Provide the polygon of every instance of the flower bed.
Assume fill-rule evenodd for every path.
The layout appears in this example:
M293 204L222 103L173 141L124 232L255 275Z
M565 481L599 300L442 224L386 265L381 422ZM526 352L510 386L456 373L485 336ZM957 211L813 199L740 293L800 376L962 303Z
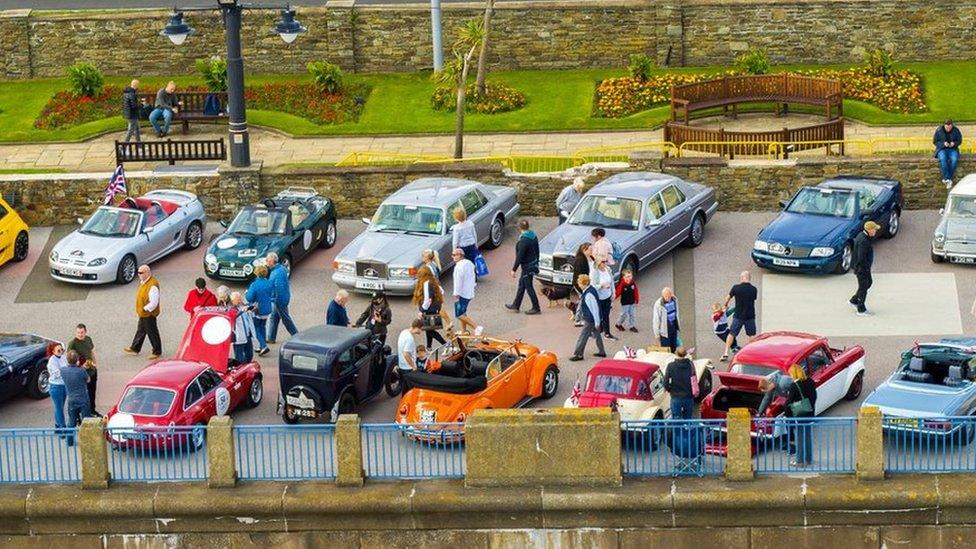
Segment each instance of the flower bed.
M340 93L330 94L320 92L313 83L307 82L292 81L279 83L269 83L248 88L245 92L247 107L262 110L285 112L311 121L320 125L331 125L357 121L361 114L371 90L370 86L363 84L346 85Z
M35 120L34 125L37 129L48 130L61 129L117 115L121 113L121 98L122 88L113 85L109 85L104 87L100 93L93 97L77 96L69 91L59 91L48 102L43 109L39 117Z
M502 84L488 82L486 86L486 93L482 95L475 95L475 84L469 84L466 89L465 111L471 113L492 114L515 111L525 106L526 102L524 94L515 88ZM454 111L456 107L457 89L452 86L443 86L435 89L431 99L431 104L434 110L443 111Z

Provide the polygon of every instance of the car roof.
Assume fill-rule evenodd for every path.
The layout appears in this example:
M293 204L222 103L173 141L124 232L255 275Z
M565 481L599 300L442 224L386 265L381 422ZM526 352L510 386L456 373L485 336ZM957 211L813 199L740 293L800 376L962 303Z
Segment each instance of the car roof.
M474 188L479 187L480 183L473 181L454 178L437 178L421 178L407 184L388 197L386 201L397 203L411 203L415 202L421 205L434 206L447 206L456 201L467 192Z
M891 179L867 176L836 176L819 183L816 187L824 187L833 189L856 190L853 185L869 185L889 188L898 184L898 181Z
M976 196L976 174L970 174L963 177L957 184L953 186L950 192L950 195L968 196Z
M176 360L162 360L149 365L134 376L126 386L147 386L177 390L181 390L202 371L208 368L206 364L198 362L191 362Z
M826 340L822 337L807 333L781 331L783 332L769 332L761 335L738 351L734 358L734 363L741 363L770 366L785 371L808 351L813 347Z
M293 336L284 344L285 348L297 345L312 347L323 350L332 349L342 351L355 345L369 335L369 330L362 328L352 328L329 325L318 325L302 331Z
M653 374L659 370L658 365L651 363L633 360L626 360L611 359L607 360L602 360L592 367L588 374L601 374L620 375L632 377L647 377Z
M625 172L609 177L592 188L587 194L592 193L611 196L629 198L644 199L652 196L670 184L678 184L680 188L685 183L680 179L671 175L654 172Z

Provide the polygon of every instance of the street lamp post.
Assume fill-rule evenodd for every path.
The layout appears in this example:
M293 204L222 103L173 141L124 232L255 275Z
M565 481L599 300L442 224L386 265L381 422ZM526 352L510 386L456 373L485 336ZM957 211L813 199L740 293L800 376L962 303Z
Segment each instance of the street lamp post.
M281 10L281 19L272 30L281 37L285 43L290 44L307 29L295 20L295 11L288 6L280 6L242 3L237 0L217 0L218 9L222 12L226 36L229 133L231 165L235 167L250 167L249 133L247 125L244 95L244 73L240 33L241 29L242 14L243 10ZM195 31L185 23L183 17L183 12L214 11L214 8L202 7L191 8L174 8L169 22L160 34L169 38L174 45L180 45Z

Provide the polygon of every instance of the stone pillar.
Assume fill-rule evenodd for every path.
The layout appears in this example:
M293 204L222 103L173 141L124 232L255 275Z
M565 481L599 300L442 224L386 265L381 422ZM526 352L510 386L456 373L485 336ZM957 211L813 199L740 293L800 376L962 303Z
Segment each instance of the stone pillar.
M744 408L732 408L727 415L727 456L725 468L725 475L727 480L735 481L750 480L754 478L751 431L752 418L748 410Z
M326 5L327 9L326 15L327 21L327 60L340 66L343 70L355 72L357 67L355 55L355 33L357 17L354 0L329 0Z
M575 486L620 486L622 481L620 422L618 414L606 408L574 409L555 408L549 409L515 410L506 409L478 410L467 421L465 428L466 486L520 486L525 487L570 485Z
M352 414L342 414L337 420L335 429L336 473L336 486L363 486L364 476L362 446L362 441L359 416Z
M78 440L81 468L81 488L86 489L104 489L108 487L110 475L109 471L107 445L105 437L105 419L90 417L83 420L78 433Z
M233 487L236 483L237 478L236 471L236 456L233 432L233 420L228 416L215 416L210 419L207 428L207 458L209 471L208 480L208 487L213 488Z
M683 11L682 0L667 0L656 5L654 9L655 15L655 42L656 46L655 59L658 66L684 66L683 33Z
M33 77L31 55L30 32L30 9L0 11L0 78L12 79Z
M856 479L861 480L881 480L885 479L884 458L884 447L882 423L882 415L879 408L872 406L860 408L858 416L856 440L857 444L856 451Z

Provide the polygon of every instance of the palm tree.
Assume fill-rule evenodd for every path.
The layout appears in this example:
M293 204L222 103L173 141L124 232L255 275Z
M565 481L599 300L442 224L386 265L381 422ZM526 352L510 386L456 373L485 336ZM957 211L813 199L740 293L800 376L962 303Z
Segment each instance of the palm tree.
M482 26L482 39L481 41L476 80L476 92L479 96L483 96L486 92L487 61L488 47L488 38L490 30L490 25L493 13L493 8L495 0L486 0Z
M482 23L476 20L472 20L459 29L458 37L454 44L453 51L455 57L452 62L445 64L444 68L433 76L436 82L457 86L455 144L454 158L463 158L463 134L466 93L466 85L472 58L483 42L484 38Z

